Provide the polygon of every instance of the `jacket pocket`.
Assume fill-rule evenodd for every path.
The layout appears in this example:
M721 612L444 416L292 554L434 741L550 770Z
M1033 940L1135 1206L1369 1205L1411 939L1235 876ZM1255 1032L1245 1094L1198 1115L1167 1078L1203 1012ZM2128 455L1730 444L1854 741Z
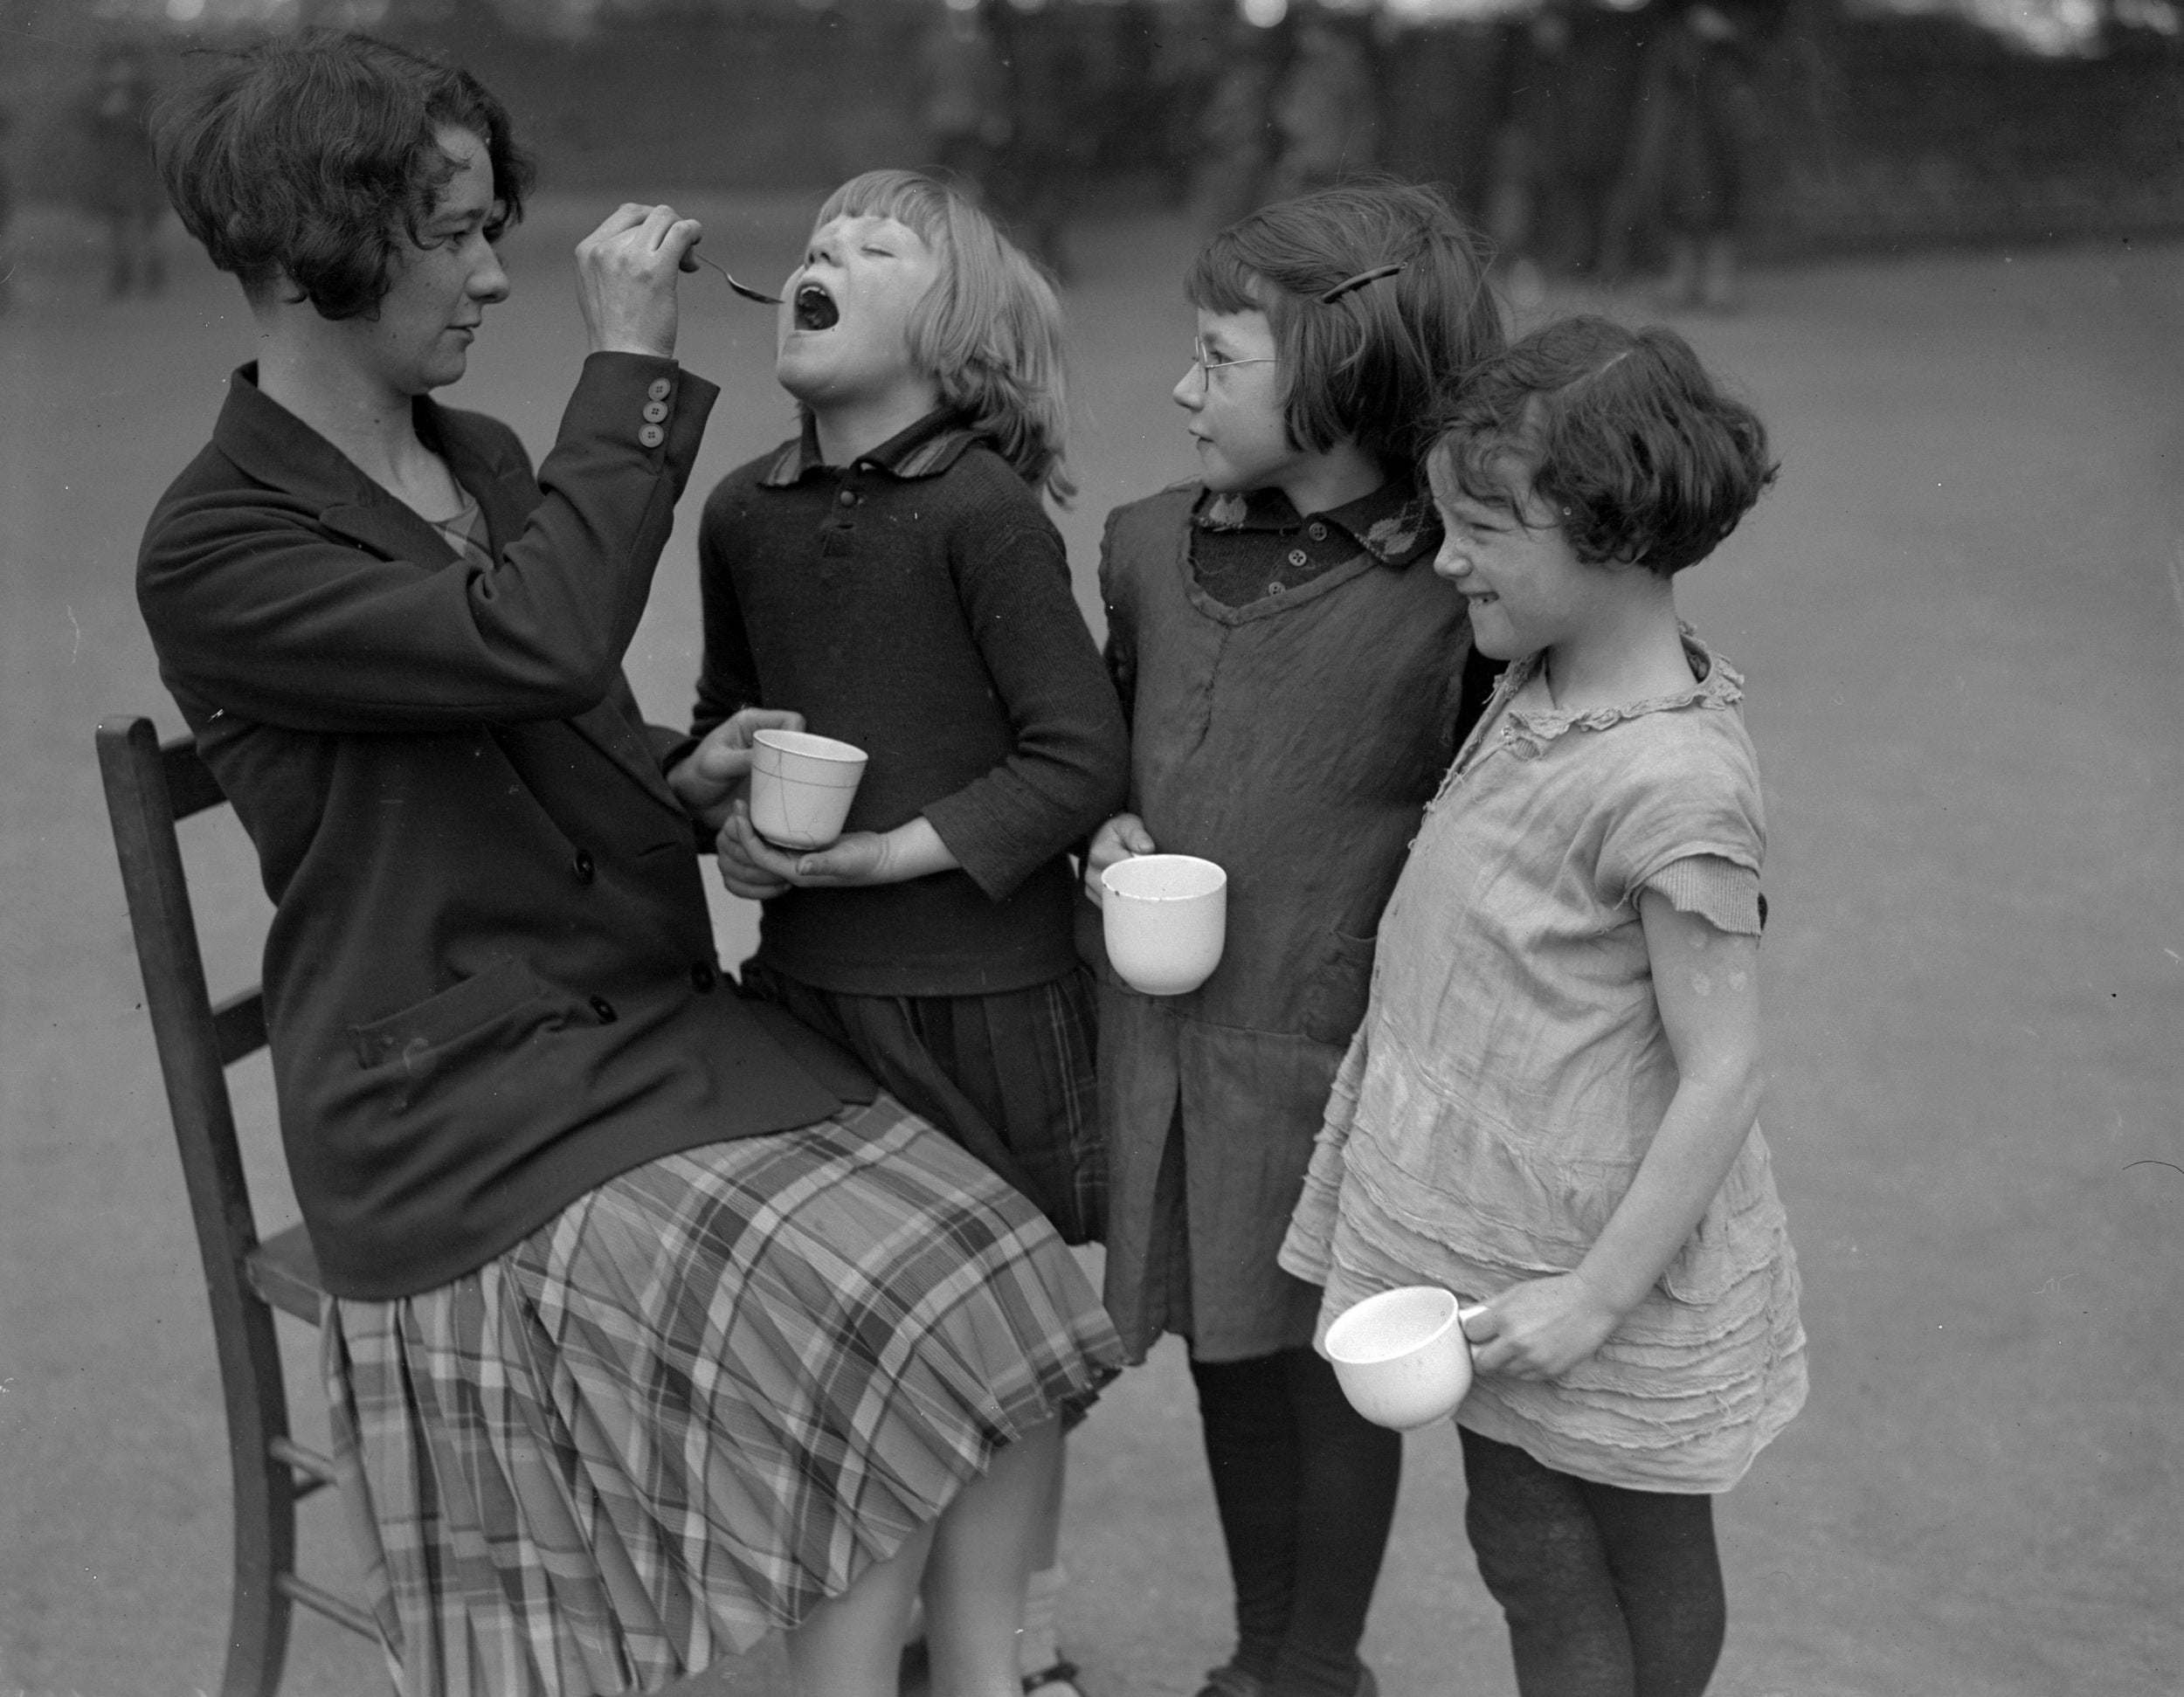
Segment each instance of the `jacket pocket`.
M349 1027L361 1066L404 1082L397 1110L406 1106L418 1086L467 1050L492 1045L491 1036L502 1026L542 1024L551 990L522 959L511 956L411 1007L377 1021Z
M1376 937L1356 937L1331 928L1326 935L1330 950L1307 989L1303 1011L1304 1033L1315 1041L1346 1046L1361 1022L1368 1004L1377 942Z

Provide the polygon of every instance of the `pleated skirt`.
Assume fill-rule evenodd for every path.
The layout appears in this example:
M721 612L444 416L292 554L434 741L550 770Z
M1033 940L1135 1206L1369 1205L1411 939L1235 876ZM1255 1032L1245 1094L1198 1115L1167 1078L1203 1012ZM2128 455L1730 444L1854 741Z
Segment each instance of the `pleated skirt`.
M767 997L857 1056L887 1091L943 1131L1034 1203L1069 1245L1099 1241L1104 1238L1109 1181L1105 1145L1097 1121L1096 1025L1093 978L1083 968L1054 981L995 994L920 997L864 995L821 990L753 962L740 969L743 993Z
M888 1095L799 1130L702 1147L637 1168L589 1194L501 1257L449 1285L393 1302L328 1300L324 1353L342 1487L392 1670L404 1697L591 1697L657 1688L798 1621L935 1518L1002 1446L1094 1393L1122 1361L1114 1330L1072 1257L1032 1204Z

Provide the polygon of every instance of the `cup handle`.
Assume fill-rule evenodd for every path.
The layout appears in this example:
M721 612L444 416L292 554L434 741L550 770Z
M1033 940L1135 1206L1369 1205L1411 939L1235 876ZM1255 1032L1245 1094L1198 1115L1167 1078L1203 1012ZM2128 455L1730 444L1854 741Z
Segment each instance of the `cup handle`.
M1465 1305L1460 1301L1456 1313L1460 1327L1471 1318L1486 1312L1489 1305L1485 1303ZM1469 1338L1467 1330L1466 1340L1468 1345L1475 1347Z

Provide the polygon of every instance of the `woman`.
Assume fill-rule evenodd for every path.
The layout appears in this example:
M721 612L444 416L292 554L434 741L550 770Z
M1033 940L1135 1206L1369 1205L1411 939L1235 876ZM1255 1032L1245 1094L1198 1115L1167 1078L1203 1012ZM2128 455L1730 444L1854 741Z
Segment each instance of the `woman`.
M623 206L578 246L578 293L592 349L536 479L512 431L427 398L460 376L480 318L509 288L494 247L529 180L502 109L472 78L362 37L321 37L240 54L163 107L156 127L162 173L187 227L244 286L261 355L236 374L211 441L156 509L140 560L139 594L165 679L255 845L276 909L264 966L276 1081L291 1171L328 1290L325 1355L340 1459L395 1675L404 1692L613 1693L653 1688L784 1626L798 1689L841 1697L892 1691L904 1618L923 1575L937 1686L980 1697L1016 1692L1013 1636L1039 1476L1061 1411L1114 1370L1113 1333L1057 1238L1026 1203L873 1086L845 1054L721 985L695 859L746 768L750 732L788 715L741 713L693 750L642 722L619 670L716 390L675 365L676 279L701 231L666 207Z

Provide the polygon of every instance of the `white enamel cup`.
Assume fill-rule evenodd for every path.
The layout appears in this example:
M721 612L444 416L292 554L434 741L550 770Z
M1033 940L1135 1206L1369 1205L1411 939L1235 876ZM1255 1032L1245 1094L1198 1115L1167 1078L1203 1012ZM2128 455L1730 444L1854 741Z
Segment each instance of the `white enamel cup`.
M824 848L839 838L868 759L864 751L845 742L808 733L770 728L754 733L750 796L751 822L757 833L778 847L799 851Z
M1413 1430L1449 1417L1460 1404L1473 1382L1471 1349L1462 1321L1482 1309L1462 1307L1455 1294L1440 1287L1422 1286L1390 1289L1353 1305L1329 1326L1324 1344L1338 1381L1352 1406L1369 1421L1400 1431Z
M1215 863L1188 855L1154 853L1120 859L1103 872L1102 928L1109 960L1127 984L1149 996L1170 996L1187 992L1201 985L1219 964L1225 943L1227 873Z

